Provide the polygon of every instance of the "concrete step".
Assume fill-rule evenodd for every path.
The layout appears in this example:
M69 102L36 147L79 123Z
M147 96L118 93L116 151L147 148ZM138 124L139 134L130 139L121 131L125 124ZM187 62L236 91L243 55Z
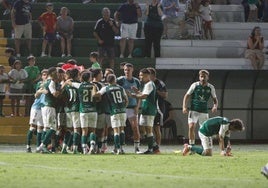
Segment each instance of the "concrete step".
M0 29L0 37L3 38L4 36L4 29Z

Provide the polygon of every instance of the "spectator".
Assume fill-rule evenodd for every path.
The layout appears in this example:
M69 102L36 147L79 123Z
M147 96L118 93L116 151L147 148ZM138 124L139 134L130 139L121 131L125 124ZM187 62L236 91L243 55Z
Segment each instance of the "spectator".
M94 69L101 69L101 67L99 63L98 64L98 60L99 54L96 52L91 52L90 55L90 62L92 62L92 64L91 68Z
M241 3L244 8L244 15L245 17L244 18L246 23L248 21L249 13L250 9L249 11L250 8L249 7L248 0L242 0L242 2Z
M140 7L138 3L134 3L134 0L127 0L127 2L123 4L119 7L115 13L115 20L119 22L119 16L121 20L121 25L120 32L121 30L120 50L120 58L123 58L125 53L126 43L127 38L128 40L128 51L129 53L128 58L132 58L132 53L134 46L134 40L136 37L137 30L138 26L138 18L142 16L141 8Z
M210 4L210 0L205 0L201 2L200 8L199 10L201 18L202 18L204 31L205 37L207 39L213 39L212 21L212 13ZM210 38L208 35L209 32Z
M8 75L5 72L5 67L2 65L0 65L0 117L4 117L3 108L3 101L5 97L6 87L6 83L10 82L9 81Z
M245 52L245 58L250 59L252 66L254 70L259 70L263 67L264 63L264 55L263 51L264 45L264 39L262 35L261 34L261 28L257 26L258 27L254 27L252 31L250 36L248 37L247 44L247 48Z
M161 18L161 17L163 14L162 9L163 9L160 3L158 3L158 0L152 0L151 4L146 4L146 9L145 13L147 17L147 18L144 25L145 43L145 56L150 58L151 56L151 49L153 44L154 52L154 57L160 57L160 44L161 38L163 31L163 24Z
M72 57L71 52L73 34L74 24L72 17L68 16L69 12L68 8L66 7L62 7L60 11L60 15L57 19L57 31L59 32L61 43L61 53L62 53L61 57L65 57L65 47L67 52L67 57Z
M47 3L46 5L46 9L47 11L41 14L41 15L38 19L43 30L43 38L41 58L47 56L45 53L47 45L48 43L48 56L50 57L51 57L52 47L52 43L54 42L55 38L56 25L57 19L56 15L53 11L53 4L51 3Z
M20 95L18 94L22 94L24 93L23 89L25 80L28 76L27 72L23 69L22 68L22 64L20 60L16 60L14 63L13 68L8 74L9 78L11 82L10 87L10 93L15 95L11 95L10 97L11 101L11 105L12 111L11 117L16 116L20 116L19 110L20 104L20 100L24 98ZM15 110L15 102L16 104L16 113Z
M27 72L28 76L26 80L25 81L24 85L25 93L28 94L33 94L32 96L26 96L25 99L26 104L25 107L25 116L29 116L30 114L30 110L32 103L33 105L34 100L34 96L33 96L35 92L37 88L36 87L38 81L40 80L41 76L40 71L38 67L39 66L35 66L35 57L33 56L28 56L27 58L28 62L28 66L27 66L23 69Z
M186 22L191 25L193 25L194 34L193 32L193 34L195 39L201 39L202 37L202 21L200 16L199 9L201 1L202 0L187 0L185 7L185 12Z
M264 5L264 0L258 0L256 4L258 12L257 10L257 21L262 21L263 17Z
M179 17L178 14L179 9L179 5L177 0L162 0L161 3L163 7L163 14L162 18L164 26L163 35L162 39L168 39L168 23L171 23L179 26L180 37L182 38L186 36L184 36L185 25L184 21L184 17Z
M28 1L30 0L17 0L14 4L11 12L11 16L12 26L14 30L15 38L15 48L17 57L19 57L21 56L20 51L20 47L22 35L24 35L24 37L26 40L27 45L29 53L30 55L31 53L31 49L32 29L32 23L31 25L32 16L31 11L32 13L32 7L30 2Z
M263 21L264 22L268 22L268 0L264 0L263 16L262 22Z
M163 120L164 120L163 124L163 128L171 128L173 135L173 139L176 139L177 137L177 127L175 119L175 110L172 105L171 103L166 100L164 100L165 104L165 111L163 115Z
M102 10L102 15L103 17L97 21L94 30L93 34L95 38L96 38L98 43L99 61L102 66L104 58L108 58L109 60L109 65L113 70L115 61L114 58L115 58L114 39L115 35L119 32L118 28L115 22L111 17L110 19L110 12L109 8L105 7Z
M256 5L257 4L257 0L248 0L249 8L249 12L248 21L253 22L257 21L257 19L258 9Z
M15 1L16 0L2 0L2 3L1 3L5 9L6 9L3 13L4 16L9 14L12 8L12 6Z
M8 59L9 66L11 66L12 67L16 59L15 55L14 57L15 51L13 48L8 48L10 47L6 48L5 53L5 55Z

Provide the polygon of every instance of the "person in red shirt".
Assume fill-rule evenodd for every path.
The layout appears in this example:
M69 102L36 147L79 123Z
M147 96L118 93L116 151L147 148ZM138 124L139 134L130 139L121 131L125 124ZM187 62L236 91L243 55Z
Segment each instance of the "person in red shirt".
M52 44L54 41L56 37L55 33L56 29L57 16L53 10L53 4L51 3L47 3L46 6L46 12L42 13L38 19L39 22L43 30L43 37L44 35L42 46L42 50L41 57L43 57L47 56L45 52L46 51L47 43L48 45L48 55L50 58L52 49Z

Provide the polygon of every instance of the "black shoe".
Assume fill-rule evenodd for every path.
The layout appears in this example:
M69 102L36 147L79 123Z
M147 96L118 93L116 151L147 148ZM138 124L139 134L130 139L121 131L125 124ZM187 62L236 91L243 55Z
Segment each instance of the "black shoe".
M148 150L143 153L144 154L154 154L153 151L149 150Z
M26 149L27 154L28 153L32 153L31 147L30 147Z

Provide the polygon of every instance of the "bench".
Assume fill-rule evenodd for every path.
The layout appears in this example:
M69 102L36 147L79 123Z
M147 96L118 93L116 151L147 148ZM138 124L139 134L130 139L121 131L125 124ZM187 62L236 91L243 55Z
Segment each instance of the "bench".
M156 58L156 69L165 70L198 70L202 69L215 70L253 70L251 64L249 60L244 58L193 58ZM264 66L263 65L263 70L268 70L268 60L266 60Z

